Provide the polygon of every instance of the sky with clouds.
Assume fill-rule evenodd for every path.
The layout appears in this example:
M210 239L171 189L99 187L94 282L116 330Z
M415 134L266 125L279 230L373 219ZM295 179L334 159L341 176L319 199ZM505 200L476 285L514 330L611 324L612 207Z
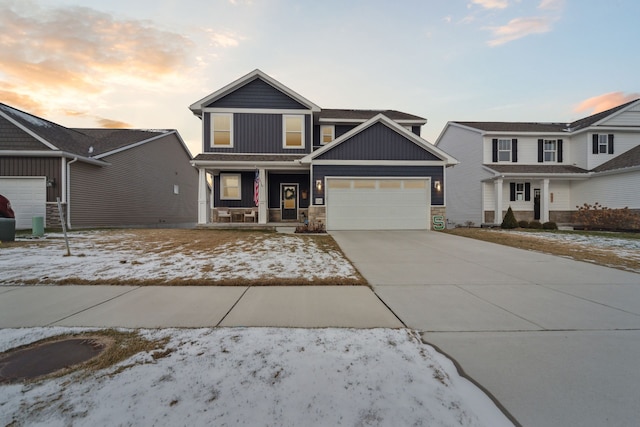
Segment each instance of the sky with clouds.
M421 135L433 143L448 120L541 121L571 121L640 97L640 57L635 46L640 38L640 3L636 0L331 0L24 0L0 0L0 101L68 127L177 128L194 155L201 152L201 121L190 113L187 106L257 68L323 108L396 109L428 118Z

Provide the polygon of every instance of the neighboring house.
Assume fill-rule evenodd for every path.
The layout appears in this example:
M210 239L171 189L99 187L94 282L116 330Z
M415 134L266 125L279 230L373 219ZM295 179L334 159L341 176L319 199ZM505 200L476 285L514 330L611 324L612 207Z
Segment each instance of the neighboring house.
M198 173L190 164L191 155L176 130L88 129L70 129L0 103L0 193L9 198L16 214L17 229L30 229L34 215L44 217L47 227L60 226L57 198L60 198L67 225L71 228L133 226L161 226L183 224L195 224L197 217L197 195Z
M609 208L628 208L640 211L640 99L570 123L448 122L435 144L453 155L462 162L447 174L447 218L449 226L460 225L470 222L476 224L500 224L510 205L517 220L553 221L559 223L571 223L576 207L597 202Z
M427 122L423 118L397 111L351 110L323 109L259 70L255 70L190 106L191 111L203 121L203 153L196 156L192 163L200 172L198 223L204 224L219 220L214 212L238 213L251 208L256 210L258 223L322 221L329 230L350 229L430 229L433 215L444 215L445 168L456 163L455 159L420 137L420 128ZM211 206L206 201L208 182L212 182Z

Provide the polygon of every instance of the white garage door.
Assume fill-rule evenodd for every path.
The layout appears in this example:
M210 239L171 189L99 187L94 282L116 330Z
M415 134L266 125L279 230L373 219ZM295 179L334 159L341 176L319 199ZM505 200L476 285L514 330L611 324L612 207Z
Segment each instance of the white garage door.
M13 177L9 178L5 177L0 177L0 193L8 199L16 216L16 229L32 229L32 217L39 216L45 218L46 210L46 177Z
M326 197L327 229L332 230L398 230L429 229L430 221L430 178L411 179L407 178L398 179L390 178L328 178L326 183L327 189Z

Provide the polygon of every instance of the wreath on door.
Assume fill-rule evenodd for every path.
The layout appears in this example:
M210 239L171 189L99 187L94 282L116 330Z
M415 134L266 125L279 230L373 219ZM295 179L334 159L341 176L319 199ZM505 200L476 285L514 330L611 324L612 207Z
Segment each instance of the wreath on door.
M295 192L293 189L289 188L287 188L284 192L284 197L286 200L290 200L294 198L295 196Z

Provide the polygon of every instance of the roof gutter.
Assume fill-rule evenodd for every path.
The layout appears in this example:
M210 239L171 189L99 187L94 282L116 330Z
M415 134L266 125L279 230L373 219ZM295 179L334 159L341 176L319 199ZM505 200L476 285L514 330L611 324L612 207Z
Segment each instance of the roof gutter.
M83 156L63 151L57 151L53 150L41 151L19 150L1 150L0 155L6 156L25 157L62 157L98 166L108 166L110 163L92 158Z

